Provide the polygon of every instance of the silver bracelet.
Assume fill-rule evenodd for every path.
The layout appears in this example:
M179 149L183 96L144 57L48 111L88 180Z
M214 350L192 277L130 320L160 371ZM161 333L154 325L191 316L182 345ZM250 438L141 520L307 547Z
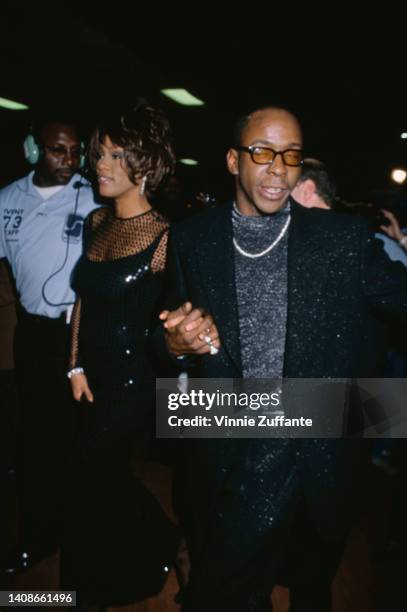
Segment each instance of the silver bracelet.
M84 369L81 367L75 367L67 372L67 376L70 380L74 375L78 374L82 374L84 373Z
M404 237L399 240L399 243L402 247L407 249L407 235L404 236Z

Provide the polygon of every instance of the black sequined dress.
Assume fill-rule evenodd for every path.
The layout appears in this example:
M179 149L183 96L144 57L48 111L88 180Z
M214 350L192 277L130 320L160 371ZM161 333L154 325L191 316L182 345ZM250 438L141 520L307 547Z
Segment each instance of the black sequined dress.
M150 329L157 319L159 302L163 289L168 222L153 210L136 217L126 219L116 218L111 208L101 208L92 213L88 223L85 251L74 272L73 285L78 297L73 314L71 367L83 367L95 402L83 404L83 430L75 460L74 479L77 495L67 519L66 563L72 584L89 600L111 605L120 605L141 599L158 591L166 578L164 567L169 565L174 555L177 538L176 532L155 498L135 476L132 462L151 460L157 451L154 436L154 383L155 369L149 345Z
M149 333L157 313L157 306L163 286L163 273L168 227L164 219L153 211L128 219L115 218L109 209L102 209L93 214L90 224L87 251L76 267L73 286L80 297L73 316L73 347L71 359L72 368L81 364L84 369L97 404L100 419L117 420L133 406L133 417L140 426L144 426L143 419L146 415L140 416L140 392L143 396L152 391L154 384L154 372L151 352L149 348Z

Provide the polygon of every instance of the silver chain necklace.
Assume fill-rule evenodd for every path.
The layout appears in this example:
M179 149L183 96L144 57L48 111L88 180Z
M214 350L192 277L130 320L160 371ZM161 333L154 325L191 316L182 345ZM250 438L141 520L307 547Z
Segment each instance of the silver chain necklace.
M236 249L240 254L244 256L252 259L262 257L268 253L278 244L285 234L289 226L291 220L291 216L288 216L287 220L284 225L282 229L276 239L264 250L258 253L253 254L246 251L241 248L238 244L235 237L233 237L233 243ZM239 212L235 207L235 211L239 214Z

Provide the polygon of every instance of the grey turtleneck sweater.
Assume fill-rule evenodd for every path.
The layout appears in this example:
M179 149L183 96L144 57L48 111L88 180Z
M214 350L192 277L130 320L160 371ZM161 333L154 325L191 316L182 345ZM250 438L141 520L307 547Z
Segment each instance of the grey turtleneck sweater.
M288 229L273 249L263 256L254 259L243 255L234 247L235 267L235 278L238 309L243 376L250 378L266 378L281 377L283 373L287 310L287 267ZM289 207L272 215L258 217L241 215L234 206L232 214L233 236L240 248L251 254L259 253L268 247L278 236L286 223L289 212Z

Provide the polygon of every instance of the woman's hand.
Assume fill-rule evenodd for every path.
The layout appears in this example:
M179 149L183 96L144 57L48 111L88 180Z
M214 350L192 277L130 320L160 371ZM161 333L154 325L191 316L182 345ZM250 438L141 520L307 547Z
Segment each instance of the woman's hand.
M89 387L86 375L82 373L77 373L72 375L71 379L70 379L73 396L76 401L80 401L84 394L88 402L93 402L94 398L92 393Z

